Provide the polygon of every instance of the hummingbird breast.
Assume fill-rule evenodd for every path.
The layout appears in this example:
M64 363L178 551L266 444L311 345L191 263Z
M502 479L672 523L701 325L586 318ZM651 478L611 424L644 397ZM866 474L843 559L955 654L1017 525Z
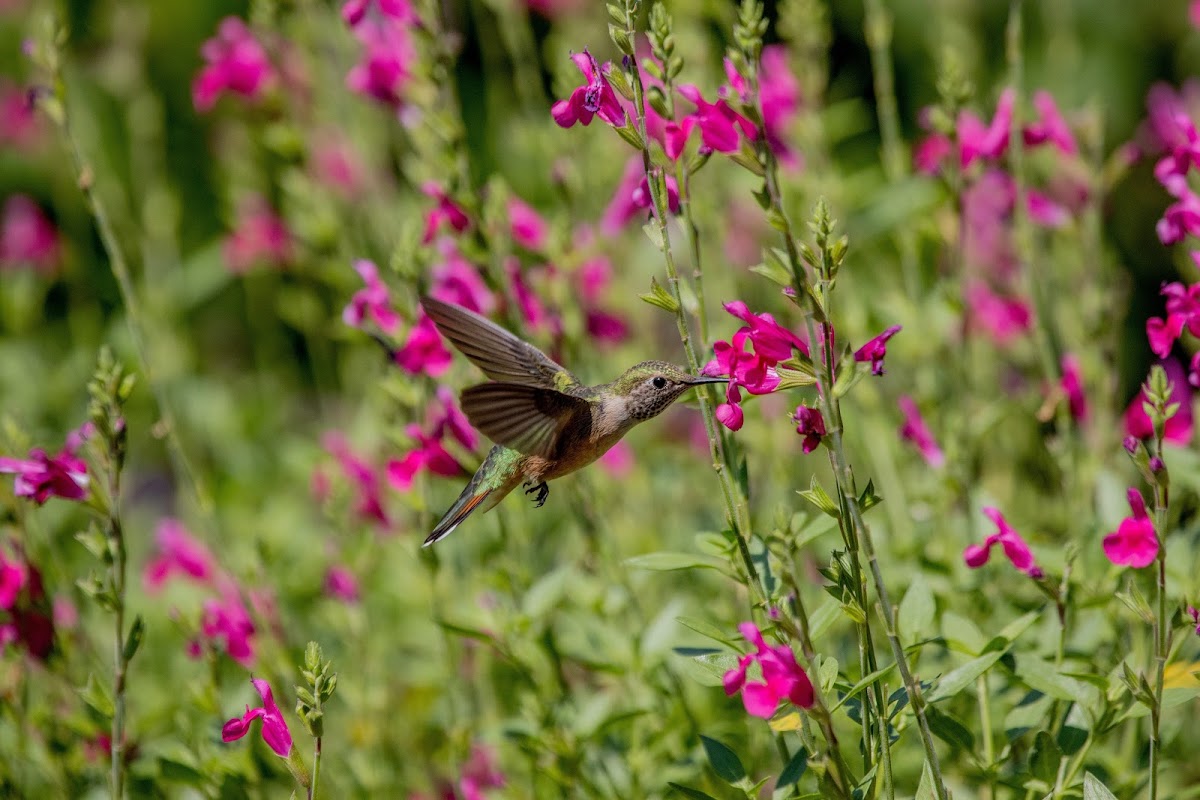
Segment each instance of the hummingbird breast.
M590 403L590 415L569 424L561 433L550 458L530 455L523 456L522 469L527 479L532 481L549 480L564 476L591 464L615 445L636 422L623 413L624 402L619 398L604 398Z

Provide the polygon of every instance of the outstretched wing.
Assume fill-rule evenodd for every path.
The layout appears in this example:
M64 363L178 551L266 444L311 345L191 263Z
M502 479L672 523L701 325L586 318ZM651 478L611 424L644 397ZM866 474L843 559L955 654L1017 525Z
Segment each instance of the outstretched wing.
M587 401L554 390L527 385L501 382L483 384L467 388L461 395L461 406L471 424L494 442L522 453L549 458L555 457L554 448L564 430L570 425L589 426L592 418Z
M575 376L534 347L484 317L457 306L426 296L421 299L421 304L440 332L489 377L495 381L553 389L560 389L579 382Z

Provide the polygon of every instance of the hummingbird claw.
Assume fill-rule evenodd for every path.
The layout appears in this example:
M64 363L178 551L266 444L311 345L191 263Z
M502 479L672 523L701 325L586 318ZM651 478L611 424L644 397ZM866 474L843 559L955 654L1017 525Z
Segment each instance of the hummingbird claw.
M525 490L525 494L537 493L535 499L536 503L535 507L539 508L543 506L549 494L549 489L546 481L542 481ZM529 486L529 481L523 485Z

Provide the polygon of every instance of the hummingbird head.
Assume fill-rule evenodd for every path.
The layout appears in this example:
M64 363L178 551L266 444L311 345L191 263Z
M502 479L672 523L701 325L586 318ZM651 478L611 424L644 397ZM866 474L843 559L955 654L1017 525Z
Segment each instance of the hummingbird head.
M685 392L694 386L710 383L725 383L729 378L721 377L695 376L678 366L663 361L646 361L631 367L611 386L615 395L625 398L626 411L630 418L638 422L650 419L661 413Z

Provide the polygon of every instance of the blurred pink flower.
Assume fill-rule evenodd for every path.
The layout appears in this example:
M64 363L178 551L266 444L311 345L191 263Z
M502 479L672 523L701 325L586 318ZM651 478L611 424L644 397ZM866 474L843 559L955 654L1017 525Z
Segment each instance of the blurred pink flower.
M997 532L989 536L982 545L971 545L964 550L964 560L970 568L979 568L988 562L993 545L1000 544L1005 554L1015 568L1036 580L1043 577L1044 573L1036 564L1031 550L1021 536L1006 520L999 510L987 506L982 511L998 528Z
M586 48L582 53L573 54L571 58L584 76L585 83L573 91L569 99L556 102L551 109L552 118L560 127L571 128L577 122L585 126L590 124L594 115L598 115L601 120L613 126L623 126L626 121L626 115L605 75L593 56Z
M253 101L257 100L263 91L275 77L275 72L264 48L240 18L230 16L222 20L215 36L202 44L201 55L206 63L194 80L192 88L193 104L197 111L204 112L212 109L222 93L227 91Z
M470 220L463 208L459 205L435 182L426 182L422 187L422 192L428 196L436 200L436 206L425 215L425 227L422 239L422 244L428 244L434 240L443 224L449 225L452 230L460 233L470 227Z
M549 18L554 18L582 11L588 7L589 0L526 0L526 4L529 9Z
M445 260L433 266L431 295L435 298L470 310L485 316L490 314L495 308L496 304L494 295L483 280L478 270L449 242L444 249Z
M433 321L422 311L419 315L416 323L410 330L406 341L394 354L394 362L410 375L426 374L432 377L440 376L451 366L452 355L445 347Z
M612 476L619 479L629 476L634 467L634 459L632 449L624 440L620 440L604 454L599 458L597 463Z
M6 78L0 76L0 145L18 150L29 150L39 145L43 140L41 124L27 89L11 82Z
M346 566L335 565L328 568L324 582L324 592L332 598L337 599L349 604L357 603L360 598L360 593L357 579L353 572Z
M76 628L79 622L79 612L77 607L70 597L61 594L54 597L52 605L52 619L54 627L68 630Z
M957 132L961 167L965 169L979 159L998 159L1006 153L1011 133L1015 95L1011 88L1003 91L998 100L995 114L990 124L985 124L968 110L960 112L957 123Z
M704 373L708 375L728 375L730 380L726 388L726 403L719 405L716 411L717 419L732 430L739 430L745 418L740 407L740 389L744 388L752 394L767 394L778 389L780 380L774 368L778 363L791 357L793 348L808 356L809 352L807 344L792 332L779 325L769 313L755 314L741 301L732 301L724 305L727 312L747 323L735 333L730 342L719 341L714 344L714 359L705 366ZM753 352L746 352L745 346L748 341L753 346Z
M653 202L642 160L639 156L633 156L627 163L625 171L614 193L613 197L602 216L599 225L602 233L611 236L620 232L628 222L648 210L653 214ZM678 214L679 208L678 185L674 178L668 175L666 179L669 212Z
M248 668L254 665L255 657L254 648L251 639L255 633L255 627L246 608L235 586L225 586L219 598L211 598L205 601L201 621L201 634L212 643L224 639L224 650L228 656L241 665Z
M1067 400L1069 413L1074 421L1082 423L1088 420L1089 410L1078 359L1073 354L1063 354L1061 361L1061 367L1062 375L1060 381L1060 386Z
M1064 226L1070 221L1071 215L1069 209L1058 203L1046 194L1034 189L1028 189L1025 195L1026 205L1031 221L1048 228L1059 228Z
M42 505L53 496L69 500L82 500L87 497L89 481L87 462L76 455L82 436L76 434L68 437L63 449L56 456L49 456L41 447L31 450L27 459L0 457L0 473L15 474L13 493L19 497L29 497L38 505Z
M548 309L529 282L519 260L515 257L510 257L505 261L504 268L505 274L509 281L517 308L527 327L532 330L545 330L555 335L560 329L559 321Z
M907 441L916 447L928 465L939 470L945 463L944 455L922 417L914 400L906 395L898 398L898 404L904 416L904 420L899 430L899 434L902 440Z
M822 439L826 434L825 422L819 409L801 405L796 408L792 418L797 424L797 434L803 436L802 451L806 454L810 453L820 445Z
M612 273L611 263L605 256L597 256L582 263L574 275L585 317L585 326L589 335L600 342L619 342L624 340L628 334L628 324L620 315L604 310L601 306L601 297L611 281Z
M798 155L790 149L785 141L788 127L799 110L801 102L800 85L788 63L788 50L785 45L771 44L762 48L758 77L764 132L769 146L781 164L787 168L794 169L802 165ZM752 102L746 81L736 70L731 60L726 57L724 64L729 89L736 93L742 103Z
M998 169L987 169L962 192L962 216L964 259L968 268L978 268L994 280L1007 281L1017 270L1017 258L1011 230L1011 223L1015 200L1015 183L1007 173Z
M702 143L701 151L731 153L740 150L742 139L755 140L758 134L756 126L747 118L734 110L725 99L718 99L716 103L710 103L704 99L698 87L690 84L683 84L678 87L679 94L696 106L696 111L684 117L679 124L685 138L695 129L699 129Z
M12 609L16 602L18 596L26 581L26 570L24 564L18 559L8 560L4 552L0 549L0 609L7 611Z
M436 391L436 401L429 413L429 424L434 436L441 440L448 434L468 450L475 450L479 444L479 436L457 404L453 390L445 386L439 386Z
M726 672L723 678L724 692L730 697L741 689L746 712L767 720L774 714L780 702L785 699L802 708L810 708L815 702L814 687L803 669L797 664L793 651L785 644L770 646L766 644L760 630L752 622L744 622L737 627L748 642L755 646L755 652L743 656L739 659L737 667ZM756 662L760 665L763 680L759 682L747 682L747 671L749 666Z
M59 261L60 246L58 234L54 226L34 201L26 195L12 195L4 203L3 218L0 222L0 270L10 268L31 267L42 272L51 272Z
M512 237L517 244L529 250L540 250L545 246L548 233L546 222L535 209L517 197L511 197L508 202L508 210Z
M1035 146L1048 142L1065 155L1075 155L1078 151L1074 137L1050 93L1041 89L1034 94L1032 102L1038 118L1023 129L1023 139L1026 145Z
M854 353L855 362L870 362L873 375L880 376L884 374L884 368L883 361L886 356L886 346L889 339L901 330L901 326L897 325L888 328L880 334L868 341Z
M293 260L293 243L291 234L285 222L267 203L263 198L255 196L243 202L239 210L239 217L235 229L225 240L223 250L226 265L234 273L242 274L255 267L262 266L282 267Z
M206 546L194 538L177 519L165 518L159 521L156 533L158 554L144 566L143 581L147 593L157 593L173 575L187 576L200 583L211 582L218 572L215 558Z
M484 789L501 788L506 785L506 779L496 762L494 750L485 745L477 743L472 745L469 761L463 766L458 784L463 796L462 800L484 800Z
M983 331L998 345L1004 345L1010 342L1029 329L1032 319L1032 314L1027 303L1019 298L1003 297L994 293L988 285L981 281L973 281L967 285L964 293L968 311L968 319L972 328Z
M1186 287L1181 282L1171 282L1163 285L1161 292L1166 298L1166 318L1150 318L1146 324L1146 333L1152 351L1161 358L1167 358L1175 341L1180 337L1185 327L1194 336L1200 336L1200 282Z
M316 181L332 190L344 199L350 200L356 198L363 190L367 182L366 171L361 158L351 143L339 134L327 133L318 137L310 155L310 167Z
M1185 186L1180 191L1178 200L1167 207L1156 226L1156 232L1163 245L1175 244L1188 236L1200 236L1200 197Z
M1180 404L1177 411L1164 425L1164 442L1185 447L1192 439L1193 427L1192 394L1183 369L1179 362L1172 358L1160 362L1163 367L1172 386L1171 402ZM1153 423L1143 406L1148 400L1143 387L1131 402L1124 415L1125 432L1129 436L1144 440L1154 437Z
M1187 615L1191 618L1192 623L1195 627L1195 631L1196 635L1200 636L1200 609L1189 605L1186 610Z
M242 717L231 719L225 723L222 729L222 741L230 742L243 738L249 731L251 722L256 719L261 720L261 734L265 743L281 758L289 758L293 745L293 740L281 710L274 701L271 688L267 681L260 679L251 679L252 684L259 694L263 705L252 709L246 706L246 712Z
M382 484L379 474L372 465L352 452L344 436L335 432L328 432L323 439L323 445L339 462L344 475L357 495L355 510L360 519L377 522L386 527L390 524L382 503Z
M381 19L390 19L404 23L416 23L419 19L409 0L348 0L342 5L341 15L346 24L352 28L356 27L366 19L374 18Z
M913 155L913 166L919 172L929 175L935 175L940 171L943 163L954 151L954 144L950 138L943 134L934 132L928 135L915 144Z
M396 18L368 19L352 27L363 48L361 61L352 67L346 78L346 85L352 91L398 111L403 104L403 95L412 74L412 66L417 58L406 23Z
M376 265L368 260L360 259L354 263L354 268L365 282L365 288L357 291L343 311L342 318L346 325L356 328L362 328L365 320L369 317L381 331L389 335L396 335L401 321L391 305L389 291L386 285L379 277Z
M400 491L409 491L416 476L422 469L444 477L454 477L464 474L464 469L446 449L438 436L425 434L418 425L412 424L405 427L406 435L417 442L417 447L401 457L389 460L386 469L388 479L392 486Z
M1103 539L1103 549L1106 556L1114 565L1141 568L1148 566L1156 559L1160 546L1153 522L1147 514L1144 499L1137 488L1129 488L1127 494L1132 515L1123 519L1116 531Z

